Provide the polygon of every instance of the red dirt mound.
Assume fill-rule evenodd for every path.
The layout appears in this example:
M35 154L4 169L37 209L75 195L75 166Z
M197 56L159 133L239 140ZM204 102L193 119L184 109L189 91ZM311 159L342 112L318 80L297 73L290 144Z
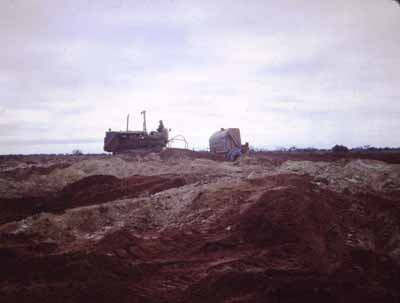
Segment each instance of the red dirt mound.
M0 234L0 302L183 302L213 302L217 303L260 302L400 302L400 265L391 252L399 247L395 242L400 224L400 196L395 193L391 197L372 193L355 194L334 192L320 188L307 176L289 174L273 176L242 182L236 187L219 188L204 192L193 201L189 212L181 211L179 221L185 224L167 226L162 232L130 230L128 225L83 248L79 252L56 255L51 239L42 242L33 234ZM102 203L116 199L154 193L164 189L184 185L186 180L173 176L142 177L138 175L123 180L111 176L91 176L70 185L46 200L20 201L14 207L11 201L0 201L8 212L1 213L2 220L37 211L41 207L47 211L60 211L72 207ZM194 220L193 215L204 216L205 220ZM206 209L207 215L194 212ZM35 206L29 208L31 201Z
M145 193L152 194L171 188L185 185L186 183L184 179L180 177L170 176L133 176L123 179L119 179L112 176L97 175L93 176L89 176L67 186L59 193L57 200L61 202L61 204L67 208L94 204L98 204L123 198L133 198Z
M114 257L93 254L77 253L78 254L51 255L43 257L1 258L3 266L0 275L0 282L3 286L0 292L0 302L7 302L163 302L143 289L134 286L138 281L157 273L157 268L153 266L149 269L144 265L138 266Z
M336 256L342 253L344 242L342 231L337 231L334 238L333 230L340 229L339 207L345 203L340 197L331 192L321 191L307 182L298 178L299 183L294 190L291 186L268 191L240 217L238 227L245 241L261 248L280 249L292 257L306 263L296 265L302 267L306 266L321 271L328 271L331 263L330 257ZM329 251L329 246L334 241L334 251Z
M31 215L42 212L59 212L67 209L95 204L99 204L123 198L133 198L145 194L153 194L171 188L182 186L187 183L184 178L173 176L133 176L123 179L119 179L113 176L103 175L94 175L82 179L65 187L62 191L54 193L48 197L39 198L35 197L30 198L6 199L0 199L0 224L12 221L20 220Z

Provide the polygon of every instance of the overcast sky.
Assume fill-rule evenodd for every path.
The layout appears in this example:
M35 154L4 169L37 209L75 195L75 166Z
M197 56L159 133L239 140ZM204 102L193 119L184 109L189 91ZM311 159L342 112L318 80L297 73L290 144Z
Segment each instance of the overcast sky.
M300 146L331 147L335 144L387 146L400 146L400 6L392 0L340 0L332 1L310 0L217 1L87 0L74 1L34 0L0 0L0 154L69 152L77 148L87 152L102 152L104 133L109 127L115 130L125 129L126 114L131 113L132 129L141 129L140 110L148 110L148 128L155 129L159 120L172 129L171 135L184 135L192 148L207 148L209 136L221 127L240 127L243 140L256 147Z

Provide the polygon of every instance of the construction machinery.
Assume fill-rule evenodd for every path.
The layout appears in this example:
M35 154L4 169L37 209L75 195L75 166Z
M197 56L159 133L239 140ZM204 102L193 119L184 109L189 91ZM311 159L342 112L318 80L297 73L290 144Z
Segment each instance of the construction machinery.
M239 128L229 128L227 129L221 128L221 130L215 133L211 136L209 140L210 148L210 152L216 154L220 154L224 155L227 160L233 161L242 155L248 152L249 148L248 142L243 145L241 143L241 139L240 132Z
M141 113L143 117L143 131L135 131L129 130L129 114L127 117L126 131L113 131L110 129L106 132L104 140L104 152L120 153L137 151L152 152L159 152L167 145L169 137L169 133L168 129L164 127L162 120L161 119L157 131L147 132L146 117L146 111L142 111Z

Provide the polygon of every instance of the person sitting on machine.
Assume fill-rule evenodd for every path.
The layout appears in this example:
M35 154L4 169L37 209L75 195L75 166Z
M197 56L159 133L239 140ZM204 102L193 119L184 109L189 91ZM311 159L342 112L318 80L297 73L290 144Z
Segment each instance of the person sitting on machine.
M168 140L169 132L167 128L165 128L162 120L159 121L159 127L158 125L157 131L154 131L150 132L150 136L152 136L154 138L161 138L165 139L166 143Z
M162 132L164 129L163 121L161 119L159 122L159 125L157 129L158 132Z

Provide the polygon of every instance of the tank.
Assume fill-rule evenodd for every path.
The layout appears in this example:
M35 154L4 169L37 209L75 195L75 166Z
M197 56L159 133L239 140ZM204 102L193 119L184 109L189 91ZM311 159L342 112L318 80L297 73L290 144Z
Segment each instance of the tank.
M234 161L244 154L248 154L249 150L249 143L246 142L243 146L240 136L240 130L237 128L226 128L228 129L221 128L221 130L213 134L210 138L210 152L215 154L219 154L224 156L226 160Z
M223 129L223 127L220 131L216 132L211 136L209 140L210 148L210 152L215 153L227 153L231 150L235 148L241 148L241 143L240 130L237 128L233 128Z
M167 145L168 141L169 134L168 129L164 127L163 123L160 119L160 124L157 131L151 131L149 134L146 129L146 124L145 111L141 111L144 117L143 130L141 131L130 131L128 125L129 127L129 114L127 120L127 131L114 131L110 130L105 133L104 144L104 151L109 152L116 153L120 153L136 151L143 151L154 152L161 151Z
M223 127L220 131L216 132L211 136L209 140L210 150L211 153L219 154L223 154L229 160L235 160L245 152L248 145L247 143L244 145L241 144L241 139L240 132L239 128L233 128L223 129Z

